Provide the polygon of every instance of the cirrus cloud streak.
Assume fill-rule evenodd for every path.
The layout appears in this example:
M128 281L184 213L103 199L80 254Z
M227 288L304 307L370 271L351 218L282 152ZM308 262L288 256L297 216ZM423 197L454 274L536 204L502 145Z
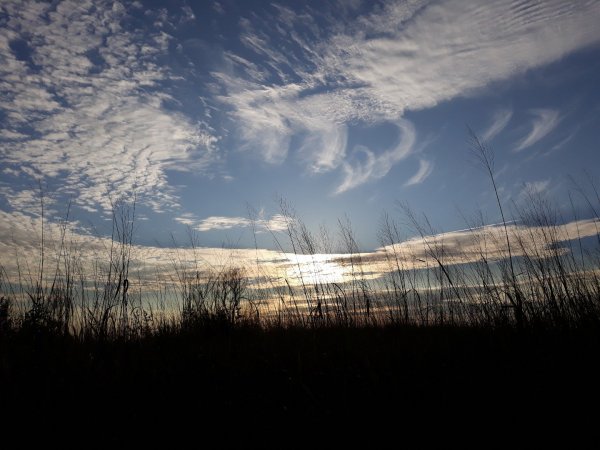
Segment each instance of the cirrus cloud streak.
M358 166L352 163L355 154L343 146L344 138L332 138L334 131L357 122L378 123L399 120L406 112L431 108L444 101L476 94L491 84L555 61L572 52L600 42L600 2L566 2L555 0L531 3L511 0L467 2L456 0L434 2L418 1L408 2L388 2L380 9L342 25L325 12L321 19L330 24L329 34L316 32L317 19L279 6L277 14L264 20L263 29L275 22L280 33L277 42L261 28L259 19L244 22L240 41L259 59L251 66L231 60L238 73L237 78L222 72L214 75L225 91L218 99L232 108L231 115L239 127L239 136L245 148L257 151L268 163L281 164L289 156L294 136L305 140L300 146L308 170L317 173L340 169L344 177L334 192L341 193L383 176L403 158L391 158L385 150L361 150L366 161ZM517 152L532 145L548 134L561 120L553 110L533 110L536 116L531 133L517 144ZM494 118L494 122L484 134L489 141L506 127L511 117L511 111L501 111ZM281 40L294 51L283 52Z

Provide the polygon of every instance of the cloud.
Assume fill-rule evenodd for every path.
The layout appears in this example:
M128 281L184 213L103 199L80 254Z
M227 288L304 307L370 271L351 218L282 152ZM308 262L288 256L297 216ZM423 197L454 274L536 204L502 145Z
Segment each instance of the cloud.
M362 156L362 158L352 162L345 161L342 165L342 170L344 174L344 178L342 182L335 191L335 194L340 194L357 186L372 180L380 179L387 174L394 164L404 159L412 153L416 138L416 133L413 124L407 120L401 119L395 123L401 132L399 143L393 148L377 155L369 149L363 146L357 147L354 152L356 156Z
M364 162L357 165L353 160L358 154L341 149L342 139L335 140L337 146L329 146L328 133L361 121L367 124L396 121L406 112L430 108L444 101L475 94L492 83L556 61L569 53L600 42L600 4L596 2L565 2L557 0L527 4L510 0L467 2L456 0L431 2L417 0L413 2L390 2L352 21L339 22L347 17L341 13L323 12L320 18L327 28L316 26L317 19L288 9L263 19L253 18L252 24L245 27L240 41L256 55L254 70L235 63L236 76L220 72L214 75L225 92L217 98L231 109L231 119L236 124L243 147L257 152L269 163L280 164L287 159L294 137L305 141L300 146L304 154L308 146L314 149L305 159L308 170L319 172L341 170L345 178L334 192L340 193L385 175L399 159L376 154L372 149L358 151ZM539 119L530 135L519 144L521 150L540 139L556 125L559 117L550 110L538 110ZM499 113L485 134L491 139L504 128L510 119L509 112ZM309 155L330 154L321 162ZM281 31L274 36L264 31L273 29Z
M532 128L528 135L526 136L516 144L514 151L517 152L521 151L533 145L550 133L558 124L561 119L557 110L549 109L534 109L529 112L534 116L532 123Z
M530 182L526 183L525 188L533 193L541 193L545 191L548 187L550 183L550 180L542 180L544 181Z
M336 7L319 11L301 5L296 9L268 5L272 14L240 20L239 44L223 52L223 65L194 68L213 78L205 97L222 105L231 123L218 123L219 129L238 138L241 149L256 152L267 164L280 165L293 153L311 174L338 172L342 179L333 191L338 194L383 177L407 156L394 150L349 146L349 134L354 124L407 123L404 112L430 108L441 102L478 93L489 84L557 60L574 51L599 43L600 4L596 3L552 1L522 5L509 0L466 2L458 0L430 1L388 2L361 16L350 18L357 10ZM5 0L0 31L0 108L2 114L0 160L3 169L39 174L64 183L63 192L73 194L81 206L89 210L111 208L107 193L118 196L137 189L143 202L158 211L178 206L177 189L168 182L167 171L185 170L209 175L222 161L218 130L171 106L181 101L170 87L183 78L169 66L169 49L178 44L169 30L194 15L186 6L174 17L167 11L144 11L112 1L61 1L48 4L44 2ZM559 121L538 110L531 133L518 144L521 150L547 135ZM501 129L506 115L496 117L486 134L492 139Z
M301 145L298 151L307 164L311 172L316 173L327 172L338 167L345 155L348 137L348 131L345 125L326 124L320 128L316 125L311 129Z
M490 225L477 228L454 231L414 238L382 247L373 252L332 257L334 261L341 265L355 264L359 257L363 264L363 270L381 276L399 266L404 270L436 267L437 263L430 253L438 250L438 257L443 259L445 265L474 263L481 262L483 254L487 261L497 261L508 257L503 225ZM571 222L554 227L508 224L507 228L513 257L528 255L537 259L551 256L553 249L548 247L550 235L558 242L567 242L574 239L597 236L600 225L600 219L590 219Z
M520 192L518 196L520 200L526 200L535 195L544 193L550 185L550 180L542 180L540 181L530 182L526 182Z
M203 173L218 161L217 139L209 128L164 105L173 99L164 86L176 76L160 61L168 51L171 38L162 29L170 20L165 9L152 23L152 11L145 12L150 23L133 19L126 7L117 2L64 0L56 3L8 1L3 2L6 20L0 29L0 74L1 84L0 109L4 114L1 133L0 164L22 171L32 170L47 178L60 180L61 192L75 194L77 204L87 209L110 209L109 194L115 197L137 191L140 200L158 211L178 205L176 192L167 179L167 170L185 170ZM24 53L15 52L12 42L23 42Z
M202 220L196 227L199 231L221 230L225 230L233 228L242 227L247 227L251 225L251 221L247 218L239 217L212 216Z
M184 248L132 245L130 273L135 273L135 283L141 283L146 290L159 286L161 282L172 283L174 268L182 275L187 272L195 276L198 270L218 270L231 266L244 268L249 277L268 277L270 286L285 286L286 280L295 286L301 283L300 277L317 282L339 282L355 279L357 265L360 260L362 274L369 278L379 278L400 267L404 270L438 267L428 248L438 249L445 265L473 263L480 262L483 254L489 262L500 260L507 256L504 229L501 225L490 225L482 227L423 236L391 244L371 252L348 254L327 254L305 255L262 249L233 249L200 247ZM39 266L41 250L41 230L44 229L45 278L50 282L58 262L65 263L65 257L72 261L74 270L81 270L84 279L97 280L110 261L111 238L93 236L77 222L66 223L64 229L58 224L20 213L0 211L0 268L10 281L29 283L29 275L35 281L39 275L36 271ZM516 257L527 254L531 257L540 258L551 256L552 249L548 248L548 237L553 235L558 243L597 235L600 225L598 218L567 223L553 228L542 226L528 226L511 223L507 225L512 253ZM284 223L287 219L281 216L273 216L272 220Z
M570 132L543 154L543 156L548 156L553 153L563 148L567 144L572 141L573 138L577 135L582 126L578 125Z
M417 172L404 184L404 187L422 183L431 173L433 169L433 163L423 159L419 159L419 168Z
M190 213L184 213L179 216L174 218L175 221L184 225L188 226L192 226L196 224L197 220L196 220L194 215Z
M41 208L43 203L46 217L55 213L54 207L56 202L56 199L43 193L42 191L33 189L14 189L9 186L0 186L0 196L4 197L9 205L15 210L26 211L32 214L41 215Z
M490 141L503 130L508 124L513 114L512 110L506 109L500 109L494 113L492 118L492 122L488 128L482 133L482 141Z
M257 218L253 220L243 217L211 216L201 220L196 219L193 215L187 214L177 218L175 220L183 224L190 226L199 231L226 230L234 228L242 228L254 226L257 232L270 231L274 232L287 230L289 221L293 219L277 213L268 219L263 218L262 211Z
M276 214L268 220L259 220L258 224L267 230L275 232L278 231L283 231L287 230L290 223L293 219L285 216L281 214Z
M70 261L72 269L89 281L97 280L104 283L103 270L108 270L113 244L109 238L96 236L88 232L78 223L72 221L63 225L14 211L10 213L0 210L0 271L11 281L24 284L24 288L31 287L39 275L40 259L42 244L41 233L44 229L44 256L46 269L44 275L46 282L52 282L55 268ZM146 291L163 283L172 283L175 268L180 271L180 275L187 271L196 273L196 270L217 270L233 266L246 269L251 277L253 268L258 264L266 273L274 273L282 261L287 261L287 257L279 252L265 249L233 249L204 247L182 248L132 245L130 274L136 274L131 283L141 283Z
M562 148L569 142L574 138L577 133L578 132L573 132L564 138L552 147L550 151L546 153L546 155L554 151L559 150Z

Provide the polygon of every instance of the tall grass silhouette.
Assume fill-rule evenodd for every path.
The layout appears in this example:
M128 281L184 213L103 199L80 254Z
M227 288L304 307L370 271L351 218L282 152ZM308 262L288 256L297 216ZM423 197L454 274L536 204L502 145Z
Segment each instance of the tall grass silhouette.
M338 220L337 243L333 242L331 231L322 229L317 238L285 200L280 201L281 216L287 218L284 233L270 233L288 268L283 274L267 270L259 263L244 268L228 262L217 267L196 258L173 259L170 279L151 292L155 299L152 305L142 283L132 279L131 266L136 200L114 202L110 239L104 241L106 259L84 263L76 247L70 243L68 216L58 225L59 233L50 246L42 228L37 273L31 273L31 262L25 272L19 265L16 280L3 269L0 317L3 332L33 330L92 339L134 338L163 331L217 325L227 327L252 324L261 327L302 327L404 325L447 325L489 327L505 326L521 328L539 326L567 328L599 323L600 315L600 248L584 247L578 227L574 236L548 199L534 192L527 193L526 208L513 206L514 215L508 220L499 195L493 169L493 154L473 133L472 150L490 179L502 224L488 227L482 217L468 224L468 246L463 253L455 246L449 248L443 234L437 233L425 215L420 216L404 202L396 205L405 220L407 231L417 235L418 241L404 239L401 225L386 212L379 222L378 236L381 247L377 253L362 253L348 218ZM333 280L322 274L324 261L343 269L343 279ZM581 187L576 190L595 214L600 209ZM200 246L198 237L191 231L189 246L192 251ZM377 263L377 277L367 272ZM598 228L600 224L597 215L589 220ZM336 248L336 254L326 257Z
M277 271L261 262L256 238L258 215L249 207L249 220L253 224L256 262L240 266L234 256L217 265L201 259L199 237L191 231L186 250L173 244L169 272L140 275L138 247L134 243L136 196L113 202L110 237L94 243L92 260L73 239L68 213L52 234L42 231L35 263L16 258L16 272L0 269L0 383L4 405L14 418L33 416L37 431L47 424L45 438L63 439L66 427L97 435L110 444L123 444L123 434L139 444L166 428L169 441L185 435L200 440L197 429L218 433L218 447L293 446L305 440L314 445L316 428L331 435L335 444L353 442L361 433L370 443L403 423L408 436L414 424L465 426L518 423L566 426L565 410L584 427L592 419L577 407L581 398L595 405L600 398L595 361L600 342L600 195L591 177L587 180L592 196L578 183L570 197L579 196L594 216L586 221L579 220L575 206L570 225L546 197L529 191L524 207L503 205L495 178L492 152L472 133L472 150L491 183L502 223L488 226L481 213L451 240L404 202L395 204L400 220L386 212L377 225L378 252L363 253L349 218L339 219L337 230L311 231L285 199L278 205L286 226L282 233L268 230L281 256ZM324 269L334 266L340 273L331 278ZM457 404L468 412L456 415Z

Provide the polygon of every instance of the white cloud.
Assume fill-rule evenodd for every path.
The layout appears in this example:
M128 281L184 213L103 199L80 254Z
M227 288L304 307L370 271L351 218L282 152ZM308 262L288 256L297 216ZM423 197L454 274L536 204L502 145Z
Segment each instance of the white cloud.
M336 195L342 193L366 182L382 178L387 174L394 164L404 159L412 153L416 138L416 133L414 127L411 122L401 119L396 124L401 132L400 141L395 147L378 155L369 149L363 146L355 148L354 154L362 154L364 158L358 159L354 162L345 161L342 165L342 169L344 174L344 178L342 182L335 191Z
M251 225L251 221L249 219L241 217L211 216L203 220L196 226L199 231L223 230L240 227L246 227Z
M567 135L554 145L547 151L543 154L543 156L547 156L563 148L567 144L576 136L580 129L579 125Z
M378 278L399 266L406 270L438 266L427 248L443 249L443 260L446 265L480 262L483 254L489 262L506 258L504 228L500 225L490 225L479 228L455 231L415 238L385 246L374 251L357 254L334 254L298 255L263 249L233 249L198 247L192 248L161 247L134 245L131 252L132 259L130 273L135 273L135 281L154 287L162 280L173 280L175 264L180 272L188 270L195 275L200 266L215 270L232 266L244 268L249 276L271 276L270 285L284 285L287 278L291 284L300 284L297 268L309 279L316 276L320 283L354 278L356 270L347 270L360 259L363 271L371 278ZM72 258L74 269L83 271L82 275L101 281L103 267L109 268L111 244L110 238L92 236L76 222L67 223L64 242L63 230L59 224L46 221L17 212L8 213L0 210L0 267L10 280L28 282L37 278L41 252L41 230L44 229L45 276L50 282L59 258ZM527 255L537 258L551 256L547 236L553 236L558 242L598 235L600 223L597 218L572 222L551 229L547 227L518 225L513 223L507 225L513 256ZM272 220L287 221L284 217L273 216ZM395 256L390 266L390 252ZM66 246L61 251L61 242Z
M545 191L548 187L550 183L550 180L542 180L544 181L530 182L526 183L525 188L532 192L533 193L541 193Z
M483 254L488 261L496 261L508 257L503 225L488 225L482 227L423 236L388 245L371 252L358 255L334 257L334 261L340 264L349 264L360 256L364 264L363 270L380 276L390 270L395 270L396 264L405 269L416 269L436 267L437 263L431 255L431 251L439 251L438 257L442 257L444 264L449 265L481 262ZM554 227L521 225L512 223L506 225L513 257L528 255L534 258L544 258L552 255L552 249L548 247L550 235L557 242L566 242L574 239L597 236L600 225L600 220L590 219L571 222ZM394 254L392 267L390 267L389 254Z
M310 169L314 173L326 172L338 167L345 155L348 136L348 131L346 125L325 124L321 127L316 125L309 131L300 148L299 152L306 161Z
M184 225L191 226L195 225L196 221L195 217L193 214L189 213L184 213L180 216L174 218L175 221L180 223Z
M482 133L482 137L483 141L490 141L503 130L508 124L513 114L512 110L506 109L500 109L495 112L492 118L492 122L486 130Z
M365 161L357 165L351 161L357 154L341 149L342 140L337 139L338 146L329 146L323 132L360 121L371 123L398 120L406 111L430 108L441 102L474 94L491 83L555 61L569 53L600 42L600 2L567 2L556 0L526 4L509 0L467 2L460 0L433 2L418 1L392 2L351 23L331 24L332 33L314 31L313 23L286 9L283 17L273 19L268 24L284 31L276 42L247 24L241 41L262 59L251 71L238 64L239 73L245 80L222 73L215 75L226 92L218 98L234 109L232 115L245 148L257 151L268 162L278 164L286 160L294 136L305 140L300 149L315 148L310 154L328 154L324 164L316 158L306 158L307 169L317 173L341 168L345 178L335 191L339 193L385 175L399 159L389 158L370 149L358 151ZM558 114L549 110L538 110L533 130L519 145L521 150L547 135L558 122ZM510 119L510 113L504 110L496 116L493 125L484 133L490 140L503 129ZM298 23L303 24L309 31L299 30ZM281 48L294 48L284 53Z
M533 118L530 133L517 143L514 151L517 152L533 145L550 133L558 124L561 119L557 110L549 109L534 109L529 112L535 117Z
M219 2L215 1L214 3L213 1L212 8L219 14L225 14L225 11L223 7Z
M3 173L13 176L19 176L20 172L18 170L9 168L7 167L2 170L2 174Z
M420 159L419 164L419 168L417 172L403 185L406 186L410 186L421 183L430 175L433 170L433 163L423 159Z
M293 219L285 216L281 214L276 214L266 221L259 221L259 224L268 230L273 232L280 231L284 231L288 229L288 226Z
M259 19L242 22L240 39L245 47L244 55L224 54L233 70L215 74L217 98L229 107L242 148L254 150L269 164L281 164L289 156L291 144L299 140L297 157L312 174L339 171L342 178L334 192L344 192L385 176L413 147L390 150L360 147L354 151L348 148L348 130L354 123L404 123L402 142L409 141L404 111L429 108L443 101L474 93L491 83L549 63L600 40L600 5L596 2L566 2L555 0L523 6L511 0L468 2L453 0L431 3L419 0L387 4L349 23L340 22L345 13L326 18L331 29L322 30L312 15L276 6L278 20L264 19L264 27L277 34L277 40L258 29ZM12 168L61 179L68 191L77 193L77 200L85 209L110 208L106 193L125 194L137 187L143 200L157 210L178 205L177 193L167 180L167 170L207 171L220 161L214 130L164 106L165 102L176 100L162 87L175 76L161 61L172 39L165 31L165 24L178 23L164 12L155 14L155 26L132 28L127 8L113 1L61 1L50 5L42 2L3 1L7 19L0 30L0 108L4 114L1 130L0 162ZM555 110L536 110L531 132L516 145L520 151L549 134L561 119ZM505 110L483 134L491 140L511 119ZM31 54L20 60L10 46L18 41L26 42ZM191 18L191 11L184 7L183 18Z
M543 180L531 182L526 182L523 186L518 196L521 201L526 200L532 196L546 192L550 185L550 179L546 180Z
M17 212L8 213L0 210L0 269L13 281L33 284L39 275L40 260L42 244L41 231L44 230L44 246L45 269L44 278L51 282L58 263L65 264L65 257L71 261L73 271L81 271L85 279L102 281L102 268L108 269L112 247L110 238L95 236L89 233L76 222L67 223L64 230L60 224L46 221L42 224L41 217L34 217ZM173 280L175 265L181 270L198 270L200 264L204 263L212 270L233 266L247 269L250 277L251 271L257 264L268 273L286 260L286 255L276 251L261 249L233 249L200 247L190 248L181 248L132 245L130 274L136 274L131 281L135 283L142 282L147 287L158 284L161 280Z
M177 204L176 191L168 183L166 170L183 170L206 171L218 158L215 146L217 140L205 126L195 123L181 113L165 109L162 104L171 97L159 86L172 77L168 68L159 66L158 60L167 50L170 37L158 28L123 28L122 23L131 19L126 8L110 1L75 1L66 0L56 3L3 1L8 20L0 30L0 89L4 92L0 99L0 109L7 115L2 125L3 144L0 153L0 162L37 172L47 177L60 179L64 192L76 192L76 203L89 210L110 208L109 193L114 197L137 190L140 200L158 211ZM29 49L29 62L12 52L10 43L16 40L26 42Z
M51 214L55 212L52 208L55 203L55 199L47 195L38 189L37 190L32 188L16 190L8 186L2 186L0 189L0 195L4 197L9 205L15 210L26 211L31 214L40 215L41 213L42 203L46 214Z
M181 223L192 226L199 231L224 230L234 228L255 227L259 233L266 230L274 232L286 230L291 219L281 214L276 214L268 219L263 218L261 213L256 219L252 220L248 218L240 217L216 216L211 216L202 220L192 219L190 215L176 219Z

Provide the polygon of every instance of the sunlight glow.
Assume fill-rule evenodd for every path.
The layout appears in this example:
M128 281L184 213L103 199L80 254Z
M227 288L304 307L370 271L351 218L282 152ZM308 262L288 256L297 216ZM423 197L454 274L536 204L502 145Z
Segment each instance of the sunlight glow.
M294 284L311 284L309 285L336 283L341 283L345 281L350 277L351 269L349 266L343 266L335 262L334 259L343 255L320 254L308 255L300 255L288 254L287 256L290 261L290 265L286 267L286 277Z

